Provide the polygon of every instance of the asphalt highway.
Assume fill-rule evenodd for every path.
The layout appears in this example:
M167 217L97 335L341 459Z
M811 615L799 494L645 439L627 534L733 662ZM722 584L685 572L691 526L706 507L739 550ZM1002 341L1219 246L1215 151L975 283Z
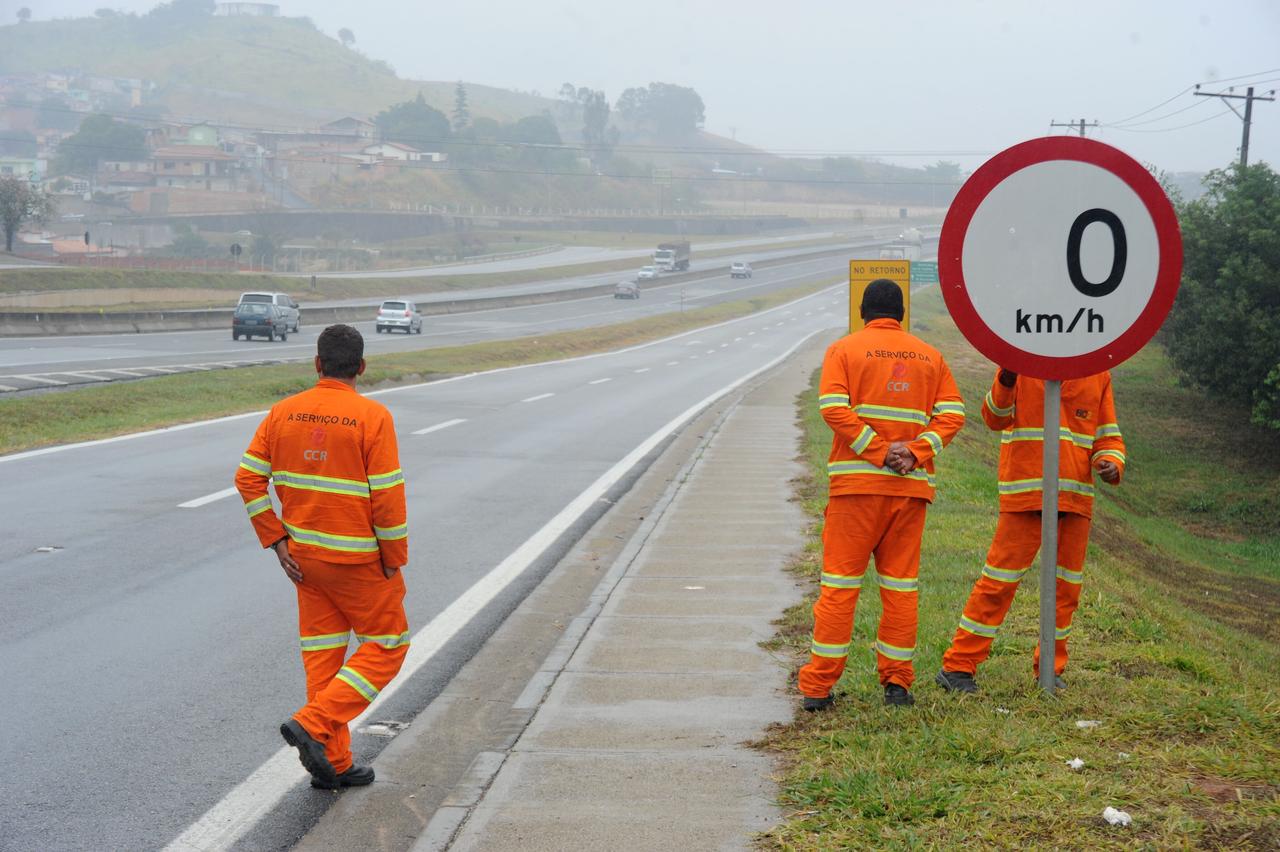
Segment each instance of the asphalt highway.
M0 850L31 850L172 848L284 849L305 832L334 796L311 791L276 730L303 696L293 589L272 558L257 545L238 496L230 491L234 471L261 413L134 436L0 457L0 514L6 526L0 544L0 675L8 693L0 706ZM723 392L781 359L814 334L829 333L846 322L846 287L837 286L779 308L627 350L386 391L377 396L396 417L408 490L411 561L407 571L412 670L381 698L370 719L403 723L422 710L518 601L691 414ZM648 292L637 304L597 299L436 320L423 340L368 334L373 352L400 346L487 339L592 324L674 308L681 286L689 303L702 304L840 275L843 261L829 259L762 271L751 281L718 279ZM93 340L97 357L160 359L201 346L242 352L247 345L195 335L145 335L140 342L170 350L132 351ZM314 346L314 335L304 334L298 344L248 344L302 355ZM357 732L354 745L366 759L387 740ZM52 348L44 359L91 357L88 352Z
M526 306L424 317L423 334L376 333L372 320L377 304L369 309L370 321L355 324L366 338L366 351L371 354L455 345L595 326L755 296L815 281L834 280L847 272L847 258L834 256L756 269L752 279L734 279L719 269L704 276L681 282L643 282L640 300L620 300L608 295ZM230 311L227 329L152 333L0 338L0 393L133 379L162 374L309 358L314 352L317 327L308 325L306 307L302 308L302 331L283 342L257 338L235 342L230 339ZM585 287L626 277L617 273L576 280L572 286Z

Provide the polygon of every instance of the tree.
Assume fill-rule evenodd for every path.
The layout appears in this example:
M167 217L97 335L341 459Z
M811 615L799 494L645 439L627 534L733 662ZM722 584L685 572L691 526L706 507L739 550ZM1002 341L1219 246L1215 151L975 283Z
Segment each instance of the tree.
M90 174L96 170L99 162L112 160L138 161L147 159L148 153L145 143L145 134L142 128L116 121L107 115L97 114L85 118L77 132L60 143L53 167L56 174L63 174L76 172Z
M452 128L455 133L460 132L470 124L471 120L468 103L468 97L462 81L458 81L455 88L455 101L452 116Z
M344 47L349 48L355 43L356 39L352 31L348 28L344 27L338 31L338 38Z
M176 235L169 248L170 252L176 256L191 258L200 258L209 256L211 248L207 240L185 223L181 223L175 227Z
M79 125L82 116L69 108L65 102L55 97L47 97L40 102L37 114L37 121L39 128L67 131L75 131Z
M26 220L42 223L52 216L56 208L52 199L26 181L6 176L0 178L0 224L3 228L6 252L12 252L13 239L20 225Z
M16 16L21 24L29 21L32 15L30 8L26 7L22 7L17 10Z
M1177 369L1211 396L1249 405L1254 423L1280 431L1280 228L1280 176L1263 163L1210 172L1205 179L1206 195L1179 208L1184 248L1183 281L1165 328L1166 345Z
M427 104L420 91L416 99L393 105L375 116L375 122L384 140L399 142L420 148L447 141L450 135L450 121L445 115Z
M110 8L105 7L96 9L94 13L97 18L104 19L115 18L117 15L116 11Z

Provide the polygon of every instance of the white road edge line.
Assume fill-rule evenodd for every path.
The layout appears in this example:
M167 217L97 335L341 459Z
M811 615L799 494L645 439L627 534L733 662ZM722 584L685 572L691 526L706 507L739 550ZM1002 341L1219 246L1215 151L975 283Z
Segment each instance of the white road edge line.
M554 393L543 393L520 400L521 402L528 403L537 401L551 397L555 395Z
M424 382L367 392L367 396L375 397L387 394L439 387L459 381L513 371L545 367L624 354L667 343L685 337L728 325L755 319L799 302L822 296L833 288L848 286L842 281L791 302L751 314L620 349L548 361L517 365L455 376L431 382ZM105 445L247 418L264 416L266 411L260 410L111 437L42 448L0 456L0 464L75 449ZM38 381L54 385L66 383L23 374L8 377Z
M56 386L61 386L69 383L41 377L36 375L18 374L6 377L26 380Z
M198 508L205 505L231 496L237 493L236 487L230 487L220 491L179 504L178 508Z
M588 385L594 385L601 384L607 382L612 381L612 377L605 377L588 382Z
M425 435L451 427L468 421L463 417L462 419L453 419L436 424L432 426L417 430L411 433L414 435Z
M708 395L666 423L591 484L526 541L412 636L409 650L396 680L386 687L361 715L350 723L353 727L369 716L439 652L465 626L516 579L641 460L699 412L752 379L782 362L823 329L808 333L779 356ZM291 747L282 747L166 847L164 852L185 852L228 849L245 835L306 775Z

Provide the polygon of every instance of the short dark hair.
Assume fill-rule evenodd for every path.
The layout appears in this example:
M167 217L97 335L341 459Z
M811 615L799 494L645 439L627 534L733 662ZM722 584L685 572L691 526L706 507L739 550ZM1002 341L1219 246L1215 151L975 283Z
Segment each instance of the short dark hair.
M881 318L890 318L901 322L905 314L902 290L898 284L888 279L881 278L870 282L864 292L860 310L862 318L866 321Z
M358 373L364 350L364 341L359 331L353 327L345 324L337 324L325 328L318 338L317 353L320 359L322 375L335 378L354 378Z

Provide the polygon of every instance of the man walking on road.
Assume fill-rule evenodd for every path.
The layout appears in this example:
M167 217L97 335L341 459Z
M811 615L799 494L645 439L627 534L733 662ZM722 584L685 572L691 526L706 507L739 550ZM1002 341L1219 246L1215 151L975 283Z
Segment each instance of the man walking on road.
M986 659L995 636L1013 600L1018 585L1040 550L1044 408L1044 382L1000 369L984 401L981 415L990 429L1002 432L998 472L999 513L995 535L981 574L973 588L936 682L948 691L975 693L978 689L974 678L978 666ZM1081 591L1094 492L1092 470L1107 484L1118 485L1125 467L1125 445L1117 423L1110 377L1106 372L1081 379L1064 381L1061 388L1058 541L1056 588L1055 682L1058 688L1066 687L1061 677L1067 663L1067 641ZM1033 658L1033 672L1039 673L1040 650L1037 645Z
M859 592L869 560L874 555L883 609L875 646L885 705L910 705L917 626L918 570L926 509L935 492L934 460L964 424L964 403L949 369L939 351L901 329L904 310L902 291L894 282L880 278L866 287L860 309L866 327L834 343L826 352L821 377L819 403L823 418L835 433L828 465L830 497L825 516L820 597L814 607L814 626L810 662L799 671L799 686L805 711L824 710L834 702L832 691L846 665Z
M373 768L353 765L348 722L360 714L398 672L408 649L409 637L403 604L405 585L400 569L408 563L405 491L392 415L384 406L355 392L356 378L365 371L363 338L354 327L334 324L319 335L315 365L320 378L315 387L276 403L262 422L239 465L235 481L260 542L274 552L297 591L301 653L306 675L307 703L281 726L281 733L311 775L313 787L325 789L367 785L374 780ZM274 482L282 513L277 517L268 492L268 479ZM359 645L350 659L345 659L352 630Z

